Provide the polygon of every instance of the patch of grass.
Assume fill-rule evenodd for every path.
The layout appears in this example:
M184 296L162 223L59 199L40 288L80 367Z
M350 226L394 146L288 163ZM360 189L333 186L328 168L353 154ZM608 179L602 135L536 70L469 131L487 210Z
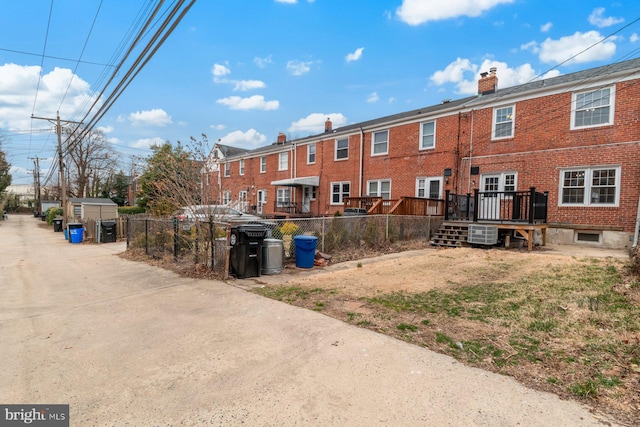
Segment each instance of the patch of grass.
M414 332L418 330L418 327L415 325L403 323L401 323L397 325L397 329L403 331L409 331Z
M590 379L586 381L581 383L574 383L568 388L571 393L579 397L592 399L597 397L599 392L599 387L597 382Z
M420 323L425 326L427 326L431 323L429 319L423 319Z
M558 326L558 321L551 319L547 320L535 320L530 323L526 328L531 331L544 332L550 332Z
M547 383L552 384L556 384L558 383L558 379L554 377L548 377L547 379Z

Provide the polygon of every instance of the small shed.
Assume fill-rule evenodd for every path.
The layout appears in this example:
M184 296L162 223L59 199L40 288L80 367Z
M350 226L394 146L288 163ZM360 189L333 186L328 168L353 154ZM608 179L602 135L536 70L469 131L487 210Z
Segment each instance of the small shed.
M117 208L118 208L117 204L110 199L106 198L70 198L67 204L67 217L76 220L116 219L118 215Z
M42 200L41 203L41 212L42 214L46 214L47 210L52 207L57 208L61 207L61 203L60 201L48 200Z

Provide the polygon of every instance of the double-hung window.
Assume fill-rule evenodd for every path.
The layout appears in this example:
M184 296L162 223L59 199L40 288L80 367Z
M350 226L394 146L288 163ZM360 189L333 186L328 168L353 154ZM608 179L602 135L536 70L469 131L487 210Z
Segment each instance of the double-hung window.
M440 199L442 184L442 178L438 177L430 178L423 178L421 177L416 179L416 197L423 198L436 199Z
M373 156L387 154L388 152L389 134L389 130L384 130L386 131L373 132L372 137L372 150L371 155Z
M341 160L348 159L349 155L349 141L348 137L343 139L335 139L335 160Z
M515 105L503 107L493 109L493 126L492 139L510 138L514 136Z
M391 180L374 180L372 181L368 181L368 196L372 196L379 197L386 200L390 199L390 192Z
M561 171L560 188L560 205L617 206L619 202L620 182L620 167L616 166L612 167L597 167L569 169Z
M613 124L613 119L615 91L613 87L608 87L595 90L573 94L573 111L571 125L572 128L581 128L590 127Z
M229 163L225 163L224 166L224 175L225 177L229 177L231 174L231 164Z
M279 158L278 169L279 171L283 171L288 169L288 152L283 152L279 153Z
M230 203L231 201L231 191L227 190L226 189L223 193L223 204L226 205Z
M316 145L317 144L313 143L307 146L307 163L310 164L314 164L316 161Z
M267 168L267 164L266 160L267 160L266 156L261 156L260 159L260 173L265 173Z
M280 207L289 207L291 202L291 196L290 198L291 193L289 188L278 188L277 191L277 206Z
M435 121L428 121L430 122L425 122L421 124L421 128L420 147L418 147L422 150L427 149L431 149L435 148Z
M344 198L349 197L350 193L350 182L334 182L330 184L331 186L331 205L340 205L344 203Z
M244 175L245 169L245 161L246 160L242 159L239 162L239 175Z

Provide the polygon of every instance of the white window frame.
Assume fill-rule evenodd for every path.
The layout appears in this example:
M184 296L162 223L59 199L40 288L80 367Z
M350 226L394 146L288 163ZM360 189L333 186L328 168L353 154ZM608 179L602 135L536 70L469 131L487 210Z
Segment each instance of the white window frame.
M308 145L307 146L307 164L315 164L316 162L316 143L312 143Z
M347 136L346 138L342 138L338 139L335 140L334 151L334 159L335 161L339 161L348 160L349 156L349 139ZM345 151L346 151L346 156L342 157L339 157L339 153ZM339 144L345 142L346 140L346 147L340 147Z
M248 211L247 206L247 198L248 194L247 190L240 190L238 194L238 204L239 210L243 212L247 212Z
M261 156L260 159L260 173L266 173L267 165L267 160L266 156Z
M228 162L227 161L224 165L224 176L226 177L230 177L231 175L231 164Z
M481 187L481 191L484 192L490 191L491 192L513 192L518 191L518 173L515 171L507 171L503 172L490 173L482 174L480 178ZM493 190L485 190L485 177L498 177L498 185L497 189ZM514 183L512 184L513 188L507 188L506 183L506 178L509 176L513 176ZM506 198L510 196L505 195ZM508 186L511 187L511 184Z
M572 94L571 115L571 123L570 130L581 129L614 125L615 103L615 85L609 86L591 89L585 91L575 92ZM576 116L581 111L586 111L590 109L596 110L600 108L609 108L608 120L606 122L602 123L586 125L576 125ZM609 103L607 106L599 105L595 107L584 106L579 103L578 98L582 95L592 94L604 90L609 90Z
M377 131L371 133L371 157L376 156L387 155L389 150L389 129L385 130ZM386 138L384 142L376 142L376 136L380 134L386 134ZM384 151L376 152L376 147L384 144Z
M367 195L374 197L381 197L386 200L391 199L391 179L382 179L378 180L367 180ZM382 187L383 183L388 183L388 192L383 192ZM376 185L376 189L373 193L371 190L372 183ZM384 197L383 194L388 194L387 198Z
M244 175L245 169L245 161L246 160L243 159L239 160L239 175L242 176Z
M229 190L225 190L223 193L223 205L228 205L231 201L231 191Z
M443 177L416 177L416 187L415 191L416 197L423 198L431 198L431 194L427 194L430 189L427 184L437 181L439 185L438 194L438 199L443 199Z
M289 188L277 188L276 201L276 206L279 207L289 207L291 203L291 189Z
M436 120L433 120L420 123L420 143L419 150L428 150L435 149L436 141ZM433 129L431 133L425 133L425 125L430 125L428 124L433 124ZM425 137L428 137L431 136L431 144L427 145L425 143Z
M516 105L515 104L509 105L493 108L492 130L492 140L496 140L512 138L514 137L515 127L516 109ZM505 124L509 122L511 126L509 135L497 135L497 126L500 125ZM511 115L506 115L504 120L501 115L499 120L499 114L501 111L511 109Z
M288 152L282 152L278 153L278 171L284 171L288 170L288 166L289 154Z
M621 186L620 182L621 178L621 166L617 165L607 165L603 166L577 167L560 169L558 199L558 206L580 206L603 207L619 207ZM593 184L594 172L606 170L615 170L615 194L613 203L598 203L591 200L595 196L592 192ZM584 189L582 202L563 202L563 193L565 188L572 188L569 186L565 187L564 183L566 172L580 172L584 172L584 185L581 187L573 187Z
M344 197L349 197L350 195L351 186L350 181L344 181L340 182L330 182L330 195L331 193L330 205L344 205ZM348 192L345 192L344 185L350 186ZM334 202L334 196L338 195L339 200ZM335 186L338 186L338 192L333 191Z

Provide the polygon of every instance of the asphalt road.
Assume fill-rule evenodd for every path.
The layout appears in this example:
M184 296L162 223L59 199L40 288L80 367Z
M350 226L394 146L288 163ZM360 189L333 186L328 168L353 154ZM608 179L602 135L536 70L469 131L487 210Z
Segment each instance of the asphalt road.
M0 403L70 404L71 426L200 426L205 425L298 426L437 426L597 426L602 422L581 405L523 387L510 378L463 366L453 359L316 313L264 298L225 283L181 278L170 272L116 257L125 244L68 244L61 233L39 227L42 222L34 217L10 215L0 226Z

